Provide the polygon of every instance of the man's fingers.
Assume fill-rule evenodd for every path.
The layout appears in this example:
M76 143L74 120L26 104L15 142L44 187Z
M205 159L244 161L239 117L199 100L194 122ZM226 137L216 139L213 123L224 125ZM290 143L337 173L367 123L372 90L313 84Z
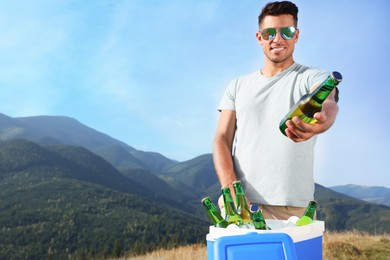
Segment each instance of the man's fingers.
M301 121L299 118L295 117L291 120L288 120L286 123L287 127L286 132L287 137L288 137L294 141L297 142L301 141L302 137L300 136L304 133L299 129L299 123L300 125Z
M310 130L307 126L307 123L306 123L299 118L299 117L296 116L292 118L292 122L294 127L293 133L298 137L302 137L302 133L303 134L307 132L310 132Z
M317 121L317 123L321 123L319 124L326 122L327 118L325 114L320 112L314 114L314 119L318 120Z
M304 141L309 139L314 135L313 133L313 129L314 125L311 125L302 121L299 117L295 117L288 121L287 120L286 125L287 125L286 134L289 138L295 142L299 142ZM319 119L321 120L321 115Z

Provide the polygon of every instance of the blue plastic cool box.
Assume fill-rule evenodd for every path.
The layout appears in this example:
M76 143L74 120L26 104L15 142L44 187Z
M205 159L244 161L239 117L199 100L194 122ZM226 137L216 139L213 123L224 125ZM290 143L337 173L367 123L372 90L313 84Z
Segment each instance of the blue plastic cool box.
M309 225L297 227L292 225L286 221L280 220L266 220L267 225L273 230L265 230L239 229L236 225L231 225L227 228L218 228L210 225L209 233L206 237L207 243L207 250L208 260L240 260L265 259L312 260L322 259L322 238L325 226L323 221L316 221Z

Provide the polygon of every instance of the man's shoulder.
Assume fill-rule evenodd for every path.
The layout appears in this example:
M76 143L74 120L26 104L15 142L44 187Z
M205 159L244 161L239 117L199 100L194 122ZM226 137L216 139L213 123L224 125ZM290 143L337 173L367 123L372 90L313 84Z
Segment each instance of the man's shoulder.
M294 71L301 73L325 73L328 72L324 69L318 67L312 66L308 66L296 63L294 69Z
M241 86L251 84L254 80L258 80L259 74L259 72L257 71L255 72L254 72L238 76L237 76L231 80L229 84L229 88L235 88L239 89Z
M256 78L259 76L259 71L254 71L256 72L253 72L241 75L237 77L236 78L237 81L244 81L249 79Z
M297 65L295 69L295 75L291 75L300 82L300 86L304 86L305 88L309 90L315 85L320 83L326 79L328 77L329 73L324 69L312 66L306 66L298 64Z

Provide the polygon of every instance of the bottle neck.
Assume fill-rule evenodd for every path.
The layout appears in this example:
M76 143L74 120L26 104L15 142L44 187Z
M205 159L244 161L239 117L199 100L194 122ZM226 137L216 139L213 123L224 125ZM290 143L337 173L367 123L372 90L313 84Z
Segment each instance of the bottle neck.
M246 200L245 195L241 194L237 194L237 204L244 205L246 204Z
M246 207L248 207L246 201L246 199L244 191L242 186L240 182L236 182L234 183L233 184L234 189L236 196L236 200L237 206Z
M316 210L317 204L315 203L309 203L309 204L304 214L304 216L306 216L312 219L314 218L314 215Z
M237 214L236 210L235 209L234 203L231 195L230 190L223 192L224 202L226 215L233 215Z
M215 224L220 222L225 219L223 219L223 218L215 206L214 206L209 209L210 219L211 217L214 223L215 221Z
M333 90L338 84L338 81L336 81L331 77L329 76L311 95L311 100L319 105L321 105Z

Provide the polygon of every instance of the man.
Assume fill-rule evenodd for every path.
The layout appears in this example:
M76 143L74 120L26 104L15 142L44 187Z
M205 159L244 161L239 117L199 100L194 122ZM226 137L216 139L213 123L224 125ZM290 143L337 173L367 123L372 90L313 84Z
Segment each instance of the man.
M298 8L291 2L285 1L281 2L268 3L264 8L259 16L259 31L255 35L265 54L263 67L254 73L240 77L230 82L219 107L220 115L213 146L213 157L215 167L221 186L230 186L233 193L232 182L236 180L241 180L250 203L261 204L264 218L287 219L291 216L299 216L303 215L305 208L314 195L313 163L314 153L314 147L317 135L329 129L335 120L338 110L335 91L331 93L323 104L322 112L314 115L318 122L312 125L306 123L295 117L287 122L286 136L282 135L278 129L280 121L299 98L313 90L329 75L326 71L301 65L295 62L293 58L294 47L299 38L298 21ZM219 204L223 213L223 201L220 197Z

